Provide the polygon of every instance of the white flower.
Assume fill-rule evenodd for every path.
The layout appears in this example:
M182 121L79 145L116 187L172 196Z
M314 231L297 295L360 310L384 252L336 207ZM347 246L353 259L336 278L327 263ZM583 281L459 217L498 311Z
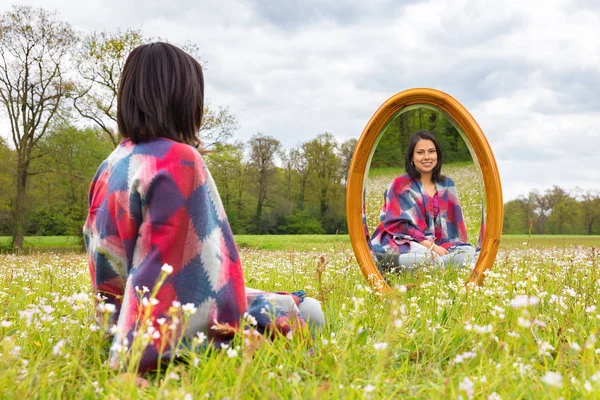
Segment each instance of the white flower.
M469 377L465 377L463 381L459 383L459 390L464 391L469 399L473 398L474 392L474 385L473 381L470 380Z
M173 267L170 265L165 263L161 268L162 271L168 273L166 274L171 274L173 271Z
M528 328L531 327L531 322L527 319L520 316L519 318L518 316L518 325L524 328Z
M238 354L237 350L236 350L232 348L228 348L226 352L229 358L235 358Z
M182 306L182 310L187 314L190 315L194 314L197 310L197 309L193 303L186 303L186 304Z
M64 340L60 340L53 348L53 354L56 355L62 354L61 348L64 346L65 342Z
M196 336L194 339L194 343L199 345L203 343L206 339L207 337L205 333L203 332L198 332L197 331Z
M168 379L170 379L178 381L180 378L178 374L174 372L172 372L168 375Z
M453 361L451 362L454 364L462 363L464 360L474 358L477 356L477 353L469 351L462 354L457 355Z
M584 387L586 391L591 392L592 390L592 386L590 382L586 380L584 384Z
M532 306L538 304L540 300L537 296L533 296L529 297L526 295L517 295L510 303L511 307L516 308L524 308L530 306Z
M376 387L374 385L370 384L366 385L363 389L365 393L370 393L376 390Z
M257 321L255 317L245 312L243 316L250 326L255 326L257 325Z
M594 305L587 307L585 310L586 313L591 313L593 312L598 308Z
M160 325L161 325L165 324L166 320L166 318L159 318L155 321Z
M496 392L493 392L488 395L487 400L501 400L501 399L500 395Z
M571 349L572 349L578 352L581 351L581 347L578 343L574 342L573 341L570 345Z
M375 350L383 350L387 348L388 346L388 344L384 342L380 342L382 343L375 343L373 346Z
M181 303L178 301L174 301L173 300L172 305L175 308L179 308L181 307Z
M4 321L4 320L0 322L0 327L5 328L11 327L12 323L11 321Z
M548 371L541 379L543 382L550 386L561 388L562 386L563 378L561 374L556 372L550 371Z
M555 350L554 347L547 342L538 341L539 349L539 354L542 355L549 356L551 355L549 351L553 351Z

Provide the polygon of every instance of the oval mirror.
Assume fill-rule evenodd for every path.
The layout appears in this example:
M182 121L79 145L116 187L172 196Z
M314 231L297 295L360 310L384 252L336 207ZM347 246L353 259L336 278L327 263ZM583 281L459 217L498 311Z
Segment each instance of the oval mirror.
M498 249L502 227L503 209L501 186L495 159L486 138L475 120L459 102L447 94L433 89L411 89L392 96L377 110L366 126L357 144L349 171L347 191L347 215L349 234L356 257L364 275L372 286L384 293L389 292L394 285L410 283L410 272L427 265L473 267L468 282L483 283L484 271L492 267ZM438 164L438 153L443 161ZM407 154L410 143L412 151ZM438 172L432 172L437 165Z

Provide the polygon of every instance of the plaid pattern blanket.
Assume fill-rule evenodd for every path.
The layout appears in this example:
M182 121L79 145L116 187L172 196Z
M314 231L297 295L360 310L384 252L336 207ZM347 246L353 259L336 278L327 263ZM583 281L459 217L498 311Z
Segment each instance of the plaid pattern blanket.
M108 319L114 335L110 358L111 366L122 369L127 350L140 331L148 338L139 367L140 372L154 368L161 359L171 357L175 343L184 343L199 334L214 344L228 343L245 313L252 316L258 332L272 334L279 332L285 335L297 328L303 328L305 324L297 308L304 294L268 293L245 288L242 268L232 233L216 186L198 151L191 146L162 138L134 145L129 139L124 140L100 166L92 182L89 195L90 210L83 231L89 258L89 270L94 290L102 299L98 314L99 319ZM184 325L184 313L188 316Z
M464 221L455 184L449 177L445 177L442 182L436 183L439 206L439 212L437 218L433 218L433 200L427 193L419 180L413 180L407 175L402 175L394 180L384 194L384 202L380 215L380 223L371 236L371 244L374 252L381 253L391 252L406 253L410 250L410 241L417 241L430 240L447 249L453 246L467 243L466 227Z

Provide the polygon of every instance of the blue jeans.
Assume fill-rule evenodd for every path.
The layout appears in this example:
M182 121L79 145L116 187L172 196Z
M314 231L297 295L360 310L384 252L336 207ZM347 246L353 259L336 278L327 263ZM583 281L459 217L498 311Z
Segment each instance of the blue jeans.
M384 254L378 253L375 254L377 263L381 269L387 272L393 268L398 268L401 270L413 270L421 266L430 265L434 265L440 267L447 267L451 266L459 268L466 267L474 265L479 254L472 245L462 245L451 247L448 254L441 256L434 252L428 250L428 248L416 242L410 242L410 252L401 254L395 253L388 253Z

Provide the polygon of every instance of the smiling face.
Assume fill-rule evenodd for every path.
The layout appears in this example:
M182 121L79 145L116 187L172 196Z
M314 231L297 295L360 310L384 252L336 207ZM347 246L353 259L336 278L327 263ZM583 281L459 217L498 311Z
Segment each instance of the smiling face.
M419 139L414 148L412 159L415 167L422 175L426 175L431 173L437 164L437 158L438 158L435 145L433 141L428 139Z

